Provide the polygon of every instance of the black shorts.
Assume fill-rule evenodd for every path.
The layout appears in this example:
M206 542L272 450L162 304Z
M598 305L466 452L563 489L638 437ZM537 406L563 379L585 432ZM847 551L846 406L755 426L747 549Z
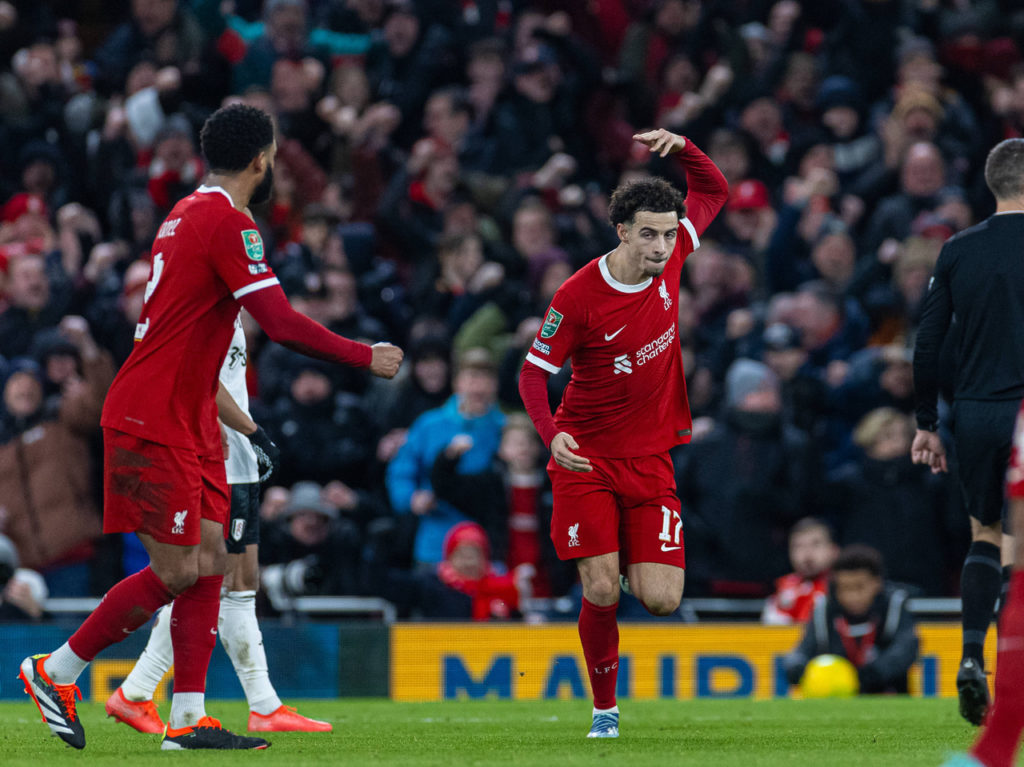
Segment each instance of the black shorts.
M953 405L953 432L958 464L959 485L966 510L970 516L984 525L990 525L1006 519L1005 484L1016 417L1020 404L1017 400L992 401L956 400Z
M235 554L243 553L247 545L259 543L259 482L255 483L241 483L231 485L231 499L230 520L227 531L226 544L228 553Z

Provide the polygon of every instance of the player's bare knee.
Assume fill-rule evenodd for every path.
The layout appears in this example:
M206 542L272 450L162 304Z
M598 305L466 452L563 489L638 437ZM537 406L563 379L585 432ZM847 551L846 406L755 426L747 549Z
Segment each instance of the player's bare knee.
M176 596L181 594L195 583L199 575L198 561L194 558L180 562L172 569L159 570L153 567L155 573L171 593Z
M654 615L659 616L666 616L672 614L678 609L680 602L680 597L675 597L665 594L661 594L650 598L642 600L646 609Z
M199 561L198 574L203 576L210 575L223 575L226 570L228 558L226 548L221 540L219 545L208 545L204 542L203 548L200 550Z
M584 584L584 595L590 603L600 606L608 606L616 603L619 599L619 585L618 580L599 578L591 580L588 584Z

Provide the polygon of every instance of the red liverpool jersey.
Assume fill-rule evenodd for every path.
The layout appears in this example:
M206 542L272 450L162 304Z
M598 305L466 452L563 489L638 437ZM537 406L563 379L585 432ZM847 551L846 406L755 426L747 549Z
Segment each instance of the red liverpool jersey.
M219 370L231 342L239 297L279 283L266 261L262 239L251 219L233 206L230 196L221 187L202 187L176 204L160 228L153 244L152 264L142 315L136 328L134 349L114 380L103 407L102 425L161 444L195 450L198 454L220 456L221 450L215 399Z
M691 420L687 401L680 343L677 336L679 283L684 258L699 246L698 236L689 219L681 219L676 244L662 274L632 286L615 281L607 267L607 254L589 263L567 280L557 291L526 360L553 374L571 357L573 374L555 416L557 427L576 438L581 456L632 457L657 454L690 439Z
M1012 454L1007 477L1007 495L1013 499L1024 499L1024 402L1017 418L1013 442Z

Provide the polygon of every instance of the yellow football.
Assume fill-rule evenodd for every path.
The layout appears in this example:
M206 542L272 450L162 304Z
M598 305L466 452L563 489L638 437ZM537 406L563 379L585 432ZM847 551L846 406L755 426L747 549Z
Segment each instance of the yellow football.
M827 654L815 657L807 664L800 682L800 690L803 698L812 699L839 697L852 697L858 693L859 687L857 671L850 661L838 655Z

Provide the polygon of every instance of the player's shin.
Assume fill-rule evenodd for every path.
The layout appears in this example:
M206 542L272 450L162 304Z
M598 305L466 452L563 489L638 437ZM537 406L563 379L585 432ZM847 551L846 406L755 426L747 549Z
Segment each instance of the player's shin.
M206 714L203 701L207 671L213 648L216 642L217 623L220 606L220 593L223 575L200 576L194 584L177 597L174 612L174 619L171 623L171 633L175 663L175 676L170 723L171 727L177 729L194 725Z
M66 645L77 657L86 662L90 661L103 649L122 640L146 622L157 609L171 601L172 595L160 578L148 567L124 579L110 589L98 606L71 637ZM61 653L57 652L46 662L46 670L59 685L76 681L61 666Z
M234 591L225 593L221 601L218 625L221 642L230 658L246 695L250 710L259 714L269 715L283 705L269 679L268 668L262 637L255 611L255 591Z
M173 603L158 613L145 649L120 687L128 701L142 701L151 700L161 680L173 663L173 653L170 628L172 617Z
M619 635L616 616L618 602L612 605L604 606L595 605L584 597L579 618L579 633L594 696L594 708L599 709L612 709L616 704L616 689L619 657L618 650Z

